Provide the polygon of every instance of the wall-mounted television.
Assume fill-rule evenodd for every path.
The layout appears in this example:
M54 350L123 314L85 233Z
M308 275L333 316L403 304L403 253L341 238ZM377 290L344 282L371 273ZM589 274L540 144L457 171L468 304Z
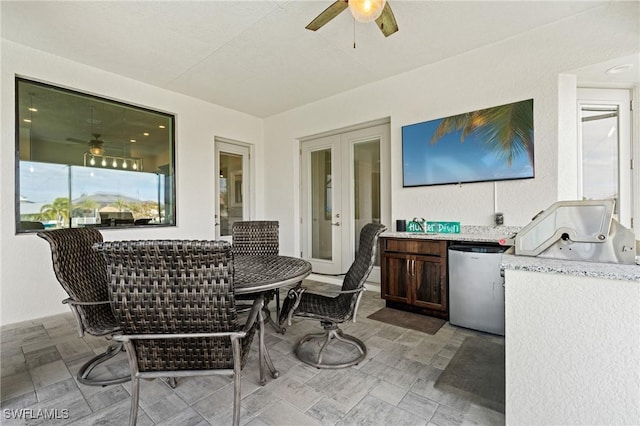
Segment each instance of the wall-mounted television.
M534 168L533 99L522 101L405 126L402 131L403 186L408 187L534 178Z

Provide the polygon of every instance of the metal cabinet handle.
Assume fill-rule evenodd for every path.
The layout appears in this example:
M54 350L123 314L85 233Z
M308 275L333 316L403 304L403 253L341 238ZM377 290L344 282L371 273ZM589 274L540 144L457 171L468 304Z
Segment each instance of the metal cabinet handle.
M406 264L407 274L407 275L411 276L415 276L415 260L407 260Z

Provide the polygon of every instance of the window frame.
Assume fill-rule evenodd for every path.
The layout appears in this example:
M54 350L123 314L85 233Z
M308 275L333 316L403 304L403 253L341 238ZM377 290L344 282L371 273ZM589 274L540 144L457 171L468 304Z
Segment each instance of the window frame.
M166 200L164 204L164 217L170 217L169 221L161 223L127 224L115 226L100 226L100 231L118 229L145 228L164 228L177 226L177 189L176 180L177 172L176 149L176 114L133 103L126 102L105 96L81 91L61 85L22 76L16 74L14 80L14 124L15 128L14 165L15 176L14 199L15 234L30 234L42 230L38 229L23 228L21 224L21 210L20 206L21 192L20 166L21 162L20 156L21 152L20 147L20 97L19 84L24 83L52 89L72 95L107 104L159 115L169 120L170 126L168 135L169 145L166 150L168 154L171 173L163 176L168 180L168 191L165 182L165 201L168 193L171 204L168 209ZM74 164L52 163L42 163L46 164L58 164L70 167ZM68 183L69 189L68 195L71 196L71 179ZM71 206L69 206L69 214L71 214ZM71 217L69 223L71 227Z

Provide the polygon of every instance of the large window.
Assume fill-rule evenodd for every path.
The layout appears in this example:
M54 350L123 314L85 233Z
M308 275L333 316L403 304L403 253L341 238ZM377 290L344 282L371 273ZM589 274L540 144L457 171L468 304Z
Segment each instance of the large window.
M174 116L164 113L16 77L16 233L46 228L95 226L104 227L159 226L175 226Z

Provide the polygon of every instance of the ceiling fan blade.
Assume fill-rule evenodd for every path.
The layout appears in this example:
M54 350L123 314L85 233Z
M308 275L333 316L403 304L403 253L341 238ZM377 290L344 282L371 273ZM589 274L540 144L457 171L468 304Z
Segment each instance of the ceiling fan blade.
M338 15L348 7L348 0L337 0L331 5L321 13L312 21L304 28L314 31L316 31Z
M385 37L387 37L392 34L398 31L398 26L394 15L388 2L387 1L381 15L376 19L376 23L382 32Z
M74 138L69 137L65 139L68 141L73 142L86 144L89 141L80 139Z

